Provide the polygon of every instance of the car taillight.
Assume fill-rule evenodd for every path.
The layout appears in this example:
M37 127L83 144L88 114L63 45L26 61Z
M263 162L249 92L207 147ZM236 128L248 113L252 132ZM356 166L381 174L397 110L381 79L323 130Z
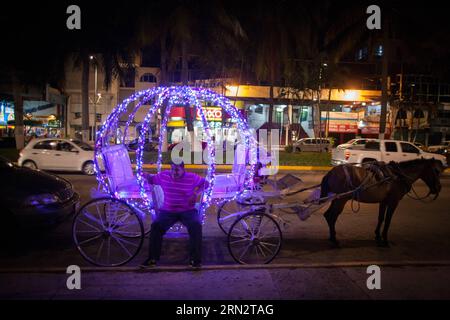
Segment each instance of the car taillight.
M346 150L348 151L345 151L344 156L345 156L345 160L348 160L350 156L351 152L350 154L350 151Z

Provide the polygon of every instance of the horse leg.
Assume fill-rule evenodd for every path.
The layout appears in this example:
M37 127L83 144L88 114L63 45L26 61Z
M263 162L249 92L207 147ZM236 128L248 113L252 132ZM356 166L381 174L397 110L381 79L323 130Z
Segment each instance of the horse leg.
M388 236L388 232L393 214L395 211L398 205L398 201L393 203L388 204L387 208L386 217L382 234L383 242L382 240L382 245L385 247L389 247Z
M337 200L333 200L330 206L324 215L329 227L330 236L329 240L334 244L339 247L339 243L336 238L335 224L339 215L342 211L346 204L347 200L341 199Z
M375 231L375 235L376 235L375 239L378 245L380 245L382 240L380 233L381 227L383 223L385 215L386 209L386 204L383 200L383 202L380 202L379 209L378 223Z

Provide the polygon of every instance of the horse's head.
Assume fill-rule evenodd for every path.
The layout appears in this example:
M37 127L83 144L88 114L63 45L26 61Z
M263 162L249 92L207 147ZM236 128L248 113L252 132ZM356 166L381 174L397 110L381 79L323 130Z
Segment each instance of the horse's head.
M441 161L433 159L428 160L423 160L423 168L419 176L420 179L424 181L430 190L430 194L434 194L435 196L433 200L437 199L441 190L440 176L444 169L443 165L442 165Z

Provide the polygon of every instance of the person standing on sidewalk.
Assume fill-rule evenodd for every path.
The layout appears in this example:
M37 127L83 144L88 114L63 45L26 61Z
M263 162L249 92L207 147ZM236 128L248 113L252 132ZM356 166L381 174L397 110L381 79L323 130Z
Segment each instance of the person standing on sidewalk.
M164 171L152 176L148 176L148 180L149 184L160 185L164 194L164 199L163 204L159 209L155 220L152 224L149 239L149 257L141 264L141 268L154 267L160 258L163 236L176 222L180 221L188 229L189 237L190 263L192 267L197 268L201 267L202 229L202 224L200 215L198 211L195 207L196 200L198 196L203 190L207 183L205 179L194 173L186 172L182 161L180 164L171 163L171 171Z

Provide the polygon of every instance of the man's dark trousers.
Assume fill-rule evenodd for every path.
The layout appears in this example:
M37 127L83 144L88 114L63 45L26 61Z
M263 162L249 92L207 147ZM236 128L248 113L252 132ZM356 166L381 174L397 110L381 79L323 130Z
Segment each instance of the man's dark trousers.
M197 209L187 211L179 212L161 211L158 213L156 219L152 224L149 239L150 239L149 248L149 259L158 261L160 259L163 235L169 230L169 228L179 221L187 228L189 235L189 241L190 259L195 263L201 263L201 259L202 253L201 254L202 242L202 224Z

